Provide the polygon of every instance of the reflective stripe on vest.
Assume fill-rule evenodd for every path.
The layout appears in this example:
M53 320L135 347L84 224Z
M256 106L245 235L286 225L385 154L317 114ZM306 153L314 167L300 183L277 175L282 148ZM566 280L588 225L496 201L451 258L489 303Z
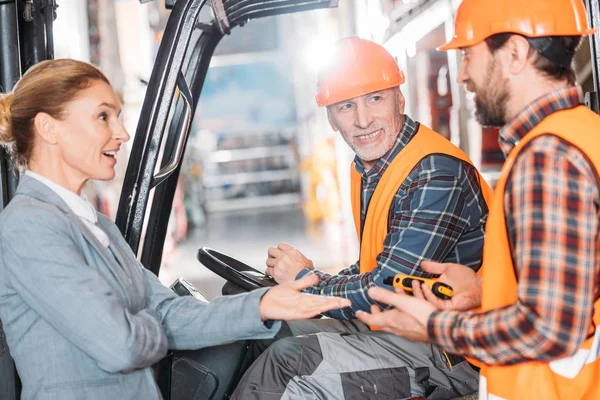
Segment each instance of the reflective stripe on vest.
M484 250L484 263L482 307L484 311L500 308L517 303L518 298L518 285L513 264L504 211L504 193L508 177L519 152L534 138L544 135L554 135L576 146L587 158L596 172L600 171L600 117L585 107L581 106L575 108L556 112L546 118L524 137L521 141L510 153L503 167L487 222ZM481 372L485 388L480 394L481 399L507 399L512 400L529 399L562 400L600 399L600 329L594 330L593 326L589 328L590 336L573 356L550 362L541 362L535 361L509 366L483 366ZM600 328L600 300L595 299L593 314L593 323Z
M440 154L447 155L472 164L466 154L446 139L429 128L420 125L417 132L409 142L389 165L378 183L369 203L361 236L361 203L362 181L361 175L352 164L351 169L351 201L355 226L360 243L360 274L369 272L377 267L376 257L383 251L383 244L388 232L388 221L390 209L395 195L414 167L425 157L434 154ZM478 175L481 188L486 203L490 204L492 196L492 191L485 181Z
M555 373L570 379L575 378L585 365L595 362L600 355L600 329L596 329L591 345L589 349L581 348L572 356L552 361L549 365L551 370Z
M480 376L479 385L479 400L509 400L504 398L488 393L487 388L487 380L485 376Z

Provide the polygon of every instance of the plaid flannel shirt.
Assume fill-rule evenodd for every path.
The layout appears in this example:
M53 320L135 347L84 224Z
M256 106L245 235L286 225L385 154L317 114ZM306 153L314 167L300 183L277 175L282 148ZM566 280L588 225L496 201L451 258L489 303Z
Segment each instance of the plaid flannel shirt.
M352 301L351 307L329 312L330 316L339 319L353 319L357 310L369 311L372 304L376 304L366 293L371 286L393 287L383 284L383 280L398 273L422 276L429 276L419 266L422 261L427 260L462 263L476 269L481 265L485 221L487 217L487 207L482 195L477 175L473 166L445 155L435 154L424 158L412 170L395 195L390 212L389 230L384 242L384 251L377 256L377 268L368 273L360 274L358 261L335 276L314 269L320 281L314 286L304 291L311 293L345 297ZM401 156L401 151L417 132L418 124L406 115L405 120L393 147L369 170L365 170L360 160L355 158L356 169L362 176L361 225L364 221L369 202L382 175L396 156ZM298 274L297 279L312 270L305 269Z
M547 135L532 140L518 156L507 182L504 201L508 234L519 282L517 303L503 308L478 313L436 312L429 318L428 329L430 338L449 352L472 356L488 364L508 365L531 360L549 360L573 354L585 339L592 318L594 300L598 295L600 280L599 238L600 200L598 184L592 167L578 149L555 136ZM508 154L515 145L544 118L557 111L574 107L582 103L582 92L577 86L553 91L532 103L502 129L500 142L504 153Z

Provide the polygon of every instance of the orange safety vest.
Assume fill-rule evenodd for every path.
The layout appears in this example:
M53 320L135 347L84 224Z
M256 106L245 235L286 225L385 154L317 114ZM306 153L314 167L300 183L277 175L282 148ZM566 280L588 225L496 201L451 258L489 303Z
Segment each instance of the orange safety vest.
M491 208L487 223L484 249L485 271L483 275L482 309L486 311L517 303L518 298L518 284L514 268L507 232L504 205L504 194L506 182L518 154L530 141L539 136L550 134L565 140L578 148L589 160L596 172L600 171L600 117L582 105L573 109L556 112L543 120L513 148L504 165L496 190L497 194ZM480 399L498 400L502 399L517 400L525 399L556 400L600 400L600 330L594 327L600 325L600 299L596 299L594 305L593 324L590 328L590 335L574 355L549 362L534 361L510 366L483 366L481 370L480 391Z
M472 164L468 157L465 153L443 137L424 125L420 125L417 132L409 142L389 165L378 183L369 203L361 236L361 199L362 183L361 174L357 171L353 163L351 167L351 201L355 226L360 243L360 274L369 272L377 267L376 257L383 251L383 244L388 231L388 222L390 208L395 195L414 167L425 157L434 154L440 154L447 155ZM477 172L486 204L491 204L492 190Z

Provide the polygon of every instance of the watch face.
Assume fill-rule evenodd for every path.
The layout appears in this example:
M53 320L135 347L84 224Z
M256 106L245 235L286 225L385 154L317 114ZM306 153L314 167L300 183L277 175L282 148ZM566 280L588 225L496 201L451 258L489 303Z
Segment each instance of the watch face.
M209 301L196 287L187 281L183 278L180 278L171 285L171 289L176 293L181 296L185 296L190 295L198 300L208 303Z
M209 301L200 291L193 286L191 286L190 290L190 294L195 298L201 301L208 303Z

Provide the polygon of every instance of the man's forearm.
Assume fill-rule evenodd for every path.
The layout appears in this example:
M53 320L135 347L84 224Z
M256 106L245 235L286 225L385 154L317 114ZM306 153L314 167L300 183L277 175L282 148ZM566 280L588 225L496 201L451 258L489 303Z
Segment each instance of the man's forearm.
M516 304L483 312L436 311L430 317L428 323L428 334L432 341L438 344L447 351L475 358L489 365L508 365L535 360L539 361L555 359L570 355L582 342L585 338L585 332L573 331L567 335L570 339L564 340L564 332L559 331L554 328L551 321L546 321L522 303L518 302Z

